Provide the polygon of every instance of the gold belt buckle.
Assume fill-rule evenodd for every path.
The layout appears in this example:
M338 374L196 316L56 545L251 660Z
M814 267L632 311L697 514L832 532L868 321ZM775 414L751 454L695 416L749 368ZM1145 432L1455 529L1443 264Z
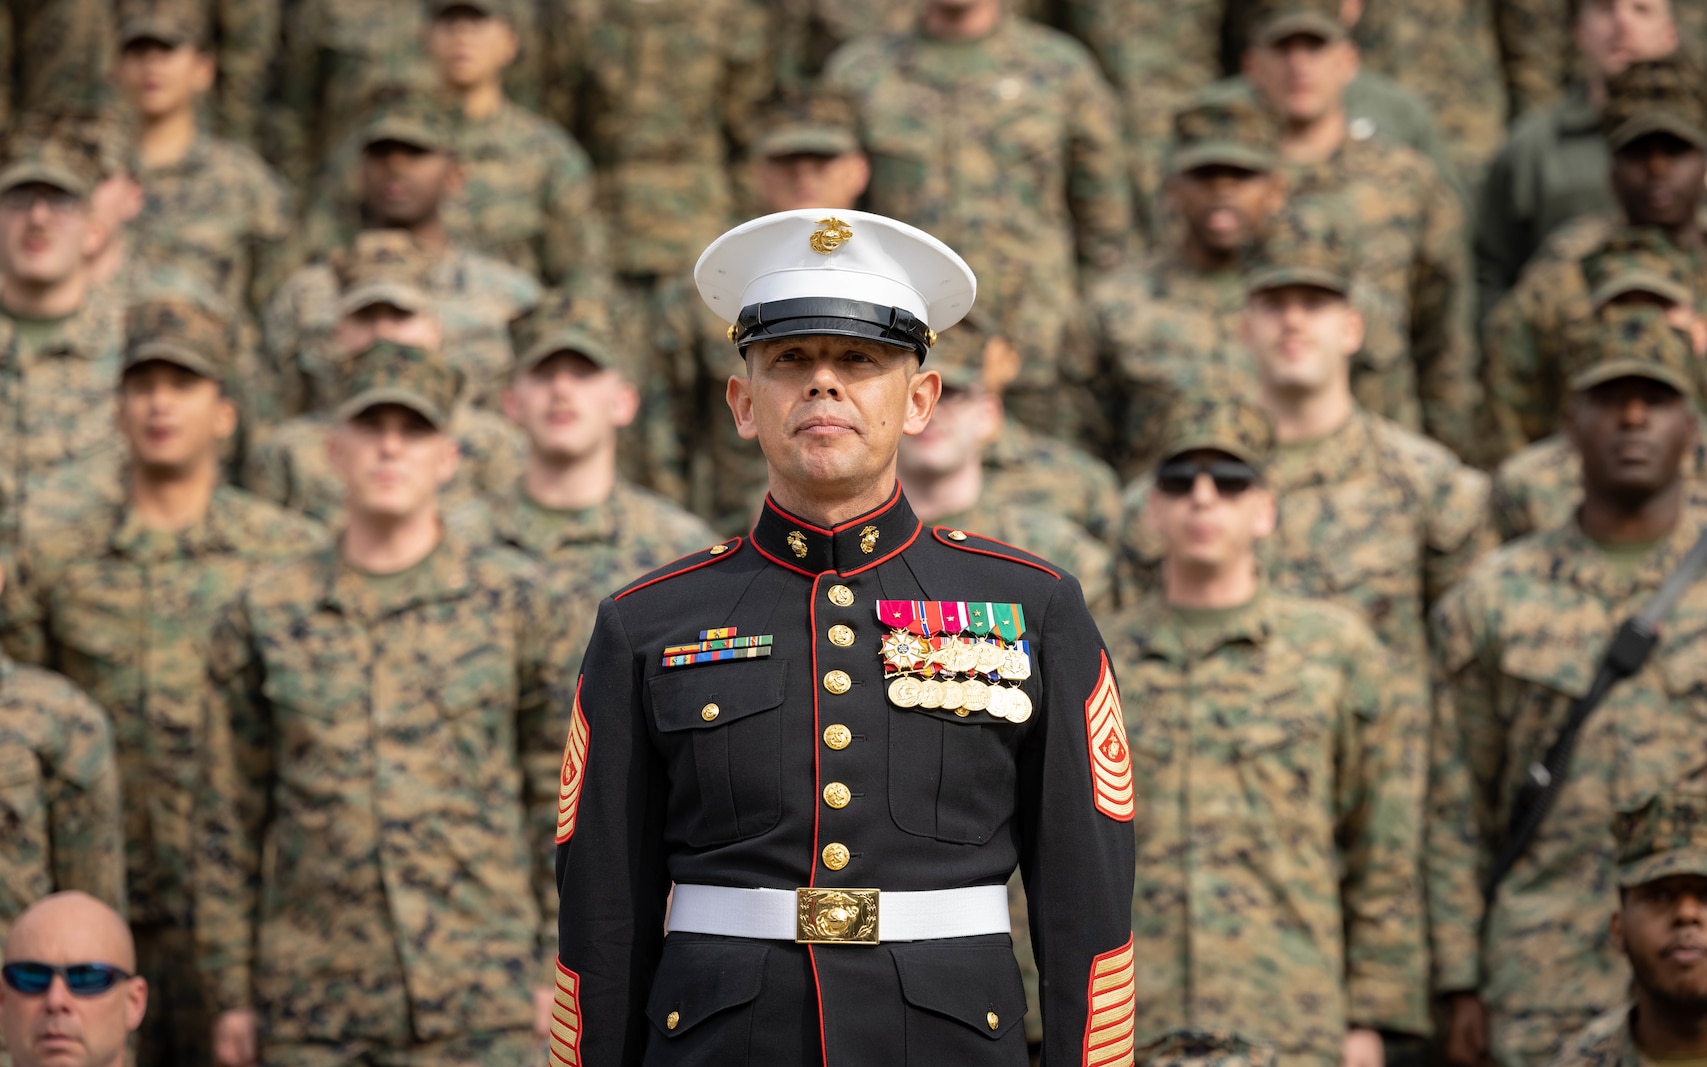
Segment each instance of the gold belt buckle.
M803 944L849 944L878 945L879 889L861 889L797 888L797 924L795 942Z

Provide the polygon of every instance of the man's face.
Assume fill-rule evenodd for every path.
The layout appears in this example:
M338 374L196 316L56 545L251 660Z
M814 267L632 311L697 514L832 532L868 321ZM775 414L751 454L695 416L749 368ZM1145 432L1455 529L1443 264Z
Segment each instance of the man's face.
M141 467L165 471L183 471L217 458L222 445L236 429L236 410L217 383L174 364L153 360L130 368L123 377L118 403L117 424L130 445L132 457Z
M949 389L945 388L928 424L919 435L904 438L899 445L899 470L902 480L940 478L981 462L984 448L999 429L1002 417L1000 399L983 389Z
M120 88L145 121L185 112L192 108L197 97L211 89L216 73L212 57L190 44L170 45L159 41L140 39L127 44L120 53L114 69L114 76Z
M452 89L465 90L495 82L516 56L519 44L518 36L508 22L470 7L453 7L443 11L430 24L427 37L428 50L442 78Z
M559 462L581 459L602 448L614 449L619 429L630 424L638 412L638 391L616 370L604 368L579 352L563 351L549 355L530 368L517 372L503 395L503 408L507 417L525 432L534 453Z
M1169 183L1169 194L1176 209L1185 220L1193 241L1216 254L1227 255L1248 248L1265 229L1270 219L1281 208L1284 198L1282 182L1277 175L1226 165L1215 164L1191 169L1175 176Z
M918 369L918 357L909 350L873 341L824 335L761 341L746 349L747 375L731 377L726 395L742 438L758 440L774 480L780 479L808 496L865 492L894 471L900 438L923 432L940 397L941 378L932 371Z
M333 327L333 343L339 355L347 359L366 351L380 341L437 351L442 344L442 330L439 320L434 316L381 303L366 305L340 318Z
M1668 0L1581 0L1574 30L1576 46L1590 68L1606 79L1616 75L1635 62L1662 58L1674 52L1678 43L1677 29Z
M1646 378L1628 377L1615 379L1574 395L1566 418L1569 436L1581 456L1585 487L1636 505L1677 482L1685 456L1696 442L1696 420L1683 395L1668 385Z
M1350 361L1363 343L1363 319L1344 296L1315 286L1291 285L1252 293L1241 321L1242 338L1256 361L1258 375L1267 389L1280 394L1303 395L1317 394L1349 379Z
M1198 450L1177 455L1161 465L1143 512L1145 524L1161 539L1167 559L1198 569L1221 572L1242 560L1250 559L1255 542L1273 531L1275 519L1274 497L1266 487L1250 478L1250 468L1226 453L1210 450ZM1232 477L1240 469L1248 477Z
M84 260L100 246L88 202L64 190L42 183L29 183L0 192L0 269L8 279L34 286L49 286L64 283L83 270Z
M755 164L755 184L767 211L776 212L807 208L852 209L866 189L870 175L869 160L860 151L835 156L800 154L758 159Z
M1306 124L1320 120L1342 106L1344 93L1359 69L1357 51L1348 40L1328 41L1310 34L1294 34L1269 44L1253 46L1245 52L1244 74L1270 106L1292 124Z
M1641 137L1614 153L1611 168L1611 182L1614 192L1631 224L1675 229L1687 225L1694 219L1702 197L1704 179L1707 175L1707 154L1682 139L1668 133L1655 133Z
M56 975L45 994L31 995L0 986L0 1033L16 1067L123 1067L127 1034L141 1024L147 1003L147 986L141 978L122 980L106 992L89 996L72 995L63 977ZM11 937L6 946L6 963L27 961L59 965L100 962L134 973L134 959L122 958L107 935L108 923L52 923L53 929L30 928L26 937Z
M438 489L453 477L457 464L457 445L452 438L436 429L422 414L401 405L381 404L369 408L335 427L327 442L332 463L346 490L346 507L352 515L393 522L417 517L436 508Z
M438 212L440 204L458 185L460 172L452 155L394 141L380 141L368 146L362 154L362 176L365 208L380 227L410 228L429 220Z
M1620 910L1613 916L1612 935L1630 961L1636 986L1651 997L1683 1014L1707 1017L1707 877L1682 873L1625 890Z

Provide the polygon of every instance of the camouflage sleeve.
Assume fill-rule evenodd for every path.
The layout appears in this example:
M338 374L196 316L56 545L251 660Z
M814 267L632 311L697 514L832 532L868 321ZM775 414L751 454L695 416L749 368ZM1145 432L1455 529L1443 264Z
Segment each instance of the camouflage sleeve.
M1534 527L1521 485L1505 475L1504 469L1495 472L1490 489L1488 509L1490 526L1501 543L1506 543L1533 531Z
M323 21L321 0L304 0L296 5L292 17L282 21L282 45L278 59L277 102L270 110L266 139L269 159L281 172L294 189L309 189L318 162L313 151L313 135L325 74L322 70L318 45Z
M1419 259L1413 269L1410 337L1412 357L1417 367L1417 386L1427 433L1469 459L1476 450L1475 415L1481 408L1481 384L1477 375L1477 355L1471 323L1475 293L1463 204L1443 178L1430 167L1425 179L1425 216Z
M516 710L527 824L533 828L530 839L535 841L533 878L541 919L537 949L537 972L540 986L553 986L557 948L557 886L554 867L562 750L570 729L574 674L568 670L578 664L578 643L583 631L567 622L567 605L547 592L542 574L531 581L518 580L521 641L518 648L518 697Z
M1433 492L1427 522L1424 573L1425 602L1431 606L1468 573L1475 561L1498 544L1498 537L1488 515L1490 480L1485 473L1456 464L1440 478Z
M1496 29L1503 61L1513 118L1550 106L1560 97L1570 74L1567 66L1575 52L1570 37L1569 4L1564 0L1496 0L1494 5Z
M258 496L282 507L297 508L300 503L293 498L289 451L279 446L270 437L263 436L249 452L244 464L242 481L244 488Z
M745 2L736 9L733 25L726 27L724 33L726 64L719 111L726 134L741 156L757 138L764 103L770 97L775 80L775 67L771 61L769 16L766 8L757 3Z
M271 707L262 691L263 667L255 655L244 603L241 599L223 609L209 639L204 721L204 754L195 815L197 849L192 867L194 922L198 962L216 1012L252 1006L252 971L261 874L260 849L271 794L272 768Z
M1494 702L1495 680L1479 649L1472 589L1462 584L1447 595L1433 612L1431 634L1433 701L1423 849L1433 989L1438 993L1474 990L1481 984L1480 937L1484 908L1480 882L1486 859L1481 828L1492 814L1483 810L1479 783L1496 777L1499 768L1477 767L1476 762L1497 761L1503 749Z
M278 176L264 171L260 181L256 182L257 199L251 218L250 244L251 278L247 298L251 312L259 320L266 310L269 300L299 263L294 197Z
M214 0L214 20L216 28L218 76L215 110L216 129L224 138L253 146L256 141L258 120L265 101L269 71L280 30L280 0Z
M1222 21L1226 0L1182 0L1169 4L1112 0L1063 0L1061 21L1066 29L1093 50L1107 76L1122 88L1143 87L1146 92L1185 96L1213 82L1221 73Z
M1132 225L1131 186L1124 153L1120 112L1114 93L1092 64L1086 61L1071 71L1068 90L1070 123L1067 168L1067 193L1075 227L1078 262L1087 271L1105 271L1117 266L1126 254Z
M648 409L643 416L655 429L647 442L651 469L663 475L669 482L687 487L692 479L691 463L692 447L687 438L698 424L697 402L702 374L709 370L701 345L696 291L679 281L661 285L655 296L650 340L656 357L657 382L642 394Z
M611 262L608 229L596 203L596 189L591 159L578 144L567 140L554 153L557 163L549 169L542 192L544 229L539 257L546 285L563 288L577 298L607 300Z
M1120 542L1116 564L1116 581L1123 603L1135 603L1144 596L1161 590L1160 551L1145 527L1143 516L1150 483L1147 477L1130 484L1122 494L1123 520L1120 529Z
M1492 309L1482 331L1484 415L1483 451L1477 458L1487 464L1497 463L1550 432L1538 410L1543 404L1534 387L1534 376L1540 373L1542 363L1531 315L1533 287L1523 282L1506 294Z
M26 544L18 553L14 561L5 568L4 585L0 590L0 644L10 656L22 663L58 669L50 642L47 607L40 594L43 587L40 583L38 565Z
M1484 175L1478 196L1473 247L1477 288L1476 323L1479 328L1499 301L1517 281L1528 249L1523 234L1524 227L1517 205L1516 178L1511 144L1507 144L1493 159Z
M1340 719L1340 776L1336 799L1337 835L1342 844L1343 877L1341 891L1346 935L1347 1016L1351 1025L1409 1034L1425 1034L1429 1028L1420 869L1420 775L1406 772L1406 718L1384 666L1387 660L1373 635L1360 627L1344 662L1349 678Z
M52 847L54 886L57 891L80 889L108 903L123 913L126 909L126 870L119 779L107 714L68 683L53 678L61 706L54 709L62 740L44 785Z

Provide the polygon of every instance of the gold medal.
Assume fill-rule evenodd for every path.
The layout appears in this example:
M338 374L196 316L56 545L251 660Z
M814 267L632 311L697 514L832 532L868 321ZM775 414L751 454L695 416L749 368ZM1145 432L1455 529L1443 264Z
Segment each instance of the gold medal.
M888 696L891 702L899 707L910 709L919 706L922 685L916 677L904 676L893 680L888 687Z
M937 709L942 707L944 692L943 683L933 678L921 684L919 697L918 706L928 709Z
M1030 699L1020 688L1009 689L1010 696L1007 716L1008 721L1018 724L1027 721L1032 715L1033 707Z
M947 710L957 710L962 708L964 704L963 684L957 681L950 680L942 683L943 693L941 707Z
M1022 681L1028 679L1031 674L1031 663L1029 657L1017 648L1009 648L1004 652L1002 665L1000 671L1003 680L1010 681Z
M963 697L962 706L969 711L983 711L988 709L990 696L990 686L981 680L974 678L961 684Z
M956 673L969 673L976 667L977 659L976 650L966 641L956 638L944 649L945 654L943 660L948 669Z
M1008 712L1008 689L998 686L989 686L985 711L996 718L1006 720Z
M999 670L1002 665L1004 657L1004 650L1000 644L995 642L985 641L976 643L974 650L976 659L976 669L981 673L987 673Z

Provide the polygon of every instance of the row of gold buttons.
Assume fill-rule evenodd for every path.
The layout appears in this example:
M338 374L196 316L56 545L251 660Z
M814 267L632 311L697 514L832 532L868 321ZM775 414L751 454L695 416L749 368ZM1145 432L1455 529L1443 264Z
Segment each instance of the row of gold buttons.
M823 848L821 854L822 861L829 870L838 871L846 867L851 857L850 849L838 842L832 842ZM823 788L823 798L826 804L835 809L841 809L851 802L851 790L842 782L831 782ZM823 687L833 695L844 695L851 689L852 680L844 670L827 671L822 680ZM851 741L851 734L846 727L838 724L826 729L824 735L825 744L836 751L845 748ZM855 594L845 585L838 584L830 587L826 594L831 603L845 609L855 602ZM828 639L839 647L849 647L854 643L856 635L852 629L844 624L835 624L827 633Z

